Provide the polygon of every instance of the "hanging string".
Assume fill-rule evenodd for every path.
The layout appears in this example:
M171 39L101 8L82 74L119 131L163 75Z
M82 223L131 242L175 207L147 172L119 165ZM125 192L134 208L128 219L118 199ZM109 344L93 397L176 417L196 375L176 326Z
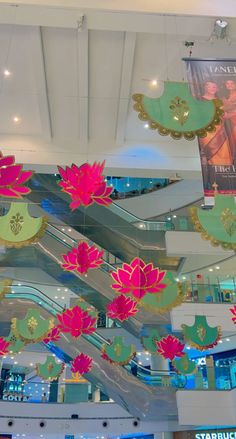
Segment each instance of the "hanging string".
M182 81L185 82L185 71L183 66L182 55L181 47L182 47L180 43L180 34L178 29L178 25L177 16L175 16L175 21L176 35L176 39L178 46L179 55L180 59L180 76L182 77Z
M163 24L164 42L165 53L166 65L166 78L168 82L169 80L169 66L168 51L167 42L168 44L167 37L167 18L164 14L163 19Z

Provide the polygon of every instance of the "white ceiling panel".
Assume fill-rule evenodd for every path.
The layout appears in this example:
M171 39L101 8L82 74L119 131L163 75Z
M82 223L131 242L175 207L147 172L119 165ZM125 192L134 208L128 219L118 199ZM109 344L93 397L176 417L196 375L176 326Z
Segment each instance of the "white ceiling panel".
M18 134L40 136L42 132L41 125L38 103L38 99L37 95L29 94L4 94L0 96L0 132L5 135L6 133L16 135ZM14 123L13 119L15 115L20 118L19 123Z
M90 117L90 124L89 129L90 139L97 141L97 145L98 151L106 148L108 139L114 139L115 134L116 130L116 124L118 105L118 99L105 99L100 98L100 99L89 99ZM101 141L104 142L102 145Z
M54 139L59 139L63 141L69 141L78 139L78 129L79 131L78 122L78 101L77 97L64 97L60 95L50 95L50 103L51 117L53 136Z

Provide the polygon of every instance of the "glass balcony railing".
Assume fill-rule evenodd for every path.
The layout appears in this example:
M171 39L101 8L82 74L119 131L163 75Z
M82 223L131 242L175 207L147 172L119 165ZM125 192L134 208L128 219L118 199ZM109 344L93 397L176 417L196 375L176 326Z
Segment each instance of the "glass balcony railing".
M199 283L188 281L181 282L183 290L185 297L185 302L200 303L211 303L215 304L216 303L227 304L227 303L231 304L236 303L236 286L234 283L231 288L223 287L220 283L216 284L207 284Z

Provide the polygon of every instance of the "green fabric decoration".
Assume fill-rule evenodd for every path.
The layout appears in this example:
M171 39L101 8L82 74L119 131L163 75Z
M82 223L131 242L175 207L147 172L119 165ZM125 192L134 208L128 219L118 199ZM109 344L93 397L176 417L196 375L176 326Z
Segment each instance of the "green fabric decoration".
M218 342L221 336L221 326L213 327L213 328L208 325L207 321L206 316L202 315L195 315L195 320L194 325L190 326L183 324L182 325L183 334L186 340L188 341L190 345L201 351L214 347Z
M143 347L150 353L154 354L158 354L157 352L157 348L156 341L159 341L161 338L157 330L158 329L152 328L150 329L149 330L149 335L147 336L142 337L141 340Z
M144 121L148 121L150 129L157 129L160 135L170 135L175 139L179 139L183 137L188 140L193 140L195 136L204 137L209 132L214 131L216 125L221 124L221 117L224 113L221 107L222 102L217 99L209 101L205 100L198 100L193 97L190 92L188 83L166 81L164 84L164 92L159 98L152 98L139 94L134 94L132 99L136 102L134 108L139 114L139 118Z
M34 218L29 215L28 210L28 203L11 203L10 209L6 215L0 217L0 244L1 244L7 247L13 247L20 248L39 241L39 240L43 235L47 226L47 217L45 216L38 218Z
M112 362L118 364L123 365L128 364L131 359L135 354L136 349L134 345L131 345L125 346L123 342L124 337L120 336L116 336L112 338L114 339L110 345L104 344L102 348L102 350L108 357Z
M17 338L13 331L10 331L9 335L6 338L7 341L11 343L10 344L8 348L10 354L16 354L20 352L21 352L25 345L24 341L20 340L22 339Z
M190 209L191 215L195 230L201 233L202 240L210 240L213 246L221 245L225 249L229 249L236 250L236 206L234 196L226 195L215 195L215 205L212 209L207 211L199 208L193 207Z
M153 313L165 313L170 311L175 307L180 305L183 301L185 296L182 293L182 288L181 284L176 282L171 272L167 272L163 281L163 283L167 284L166 288L162 290L162 292L154 294L152 293L148 293L139 301L139 305L142 306L149 311Z
M27 313L24 319L21 320L13 317L11 328L13 333L16 337L21 339L25 343L36 343L42 341L47 335L49 331L53 328L54 324L53 319L43 319L40 315L39 311L36 309L28 309Z
M184 356L178 359L175 359L172 363L177 372L183 375L190 375L194 374L197 370L197 367L195 362L194 361L189 359L188 354L185 354Z
M45 380L52 381L56 380L61 374L63 372L64 368L64 363L60 363L58 364L53 356L47 356L47 358L44 364L37 363L36 366L36 372L38 376Z

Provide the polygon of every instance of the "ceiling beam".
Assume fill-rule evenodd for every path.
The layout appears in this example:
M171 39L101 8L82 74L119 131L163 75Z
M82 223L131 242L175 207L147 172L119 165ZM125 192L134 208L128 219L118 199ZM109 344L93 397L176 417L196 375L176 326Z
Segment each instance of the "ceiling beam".
M129 103L131 86L133 66L135 50L136 38L136 33L132 32L126 32L125 35L124 42L123 55L121 76L120 91L118 109L117 115L116 134L116 143L119 145L123 145L125 138L125 133L127 116Z
M138 0L119 0L119 2L108 0L27 0L14 0L14 2L7 0L0 0L0 4L10 6L14 5L28 7L40 6L55 9L78 9L102 11L123 12L127 12L131 13L136 12L140 13L157 14L191 15L206 16L212 16L235 17L235 0L225 0L223 3L222 0L197 0L180 0L177 2L168 2L165 0Z
M31 56L32 64L35 76L36 82L38 101L39 109L42 131L42 136L45 140L50 142L52 139L52 129L49 103L48 96L47 83L45 67L45 60L42 39L41 31L40 27L30 27L30 38Z
M88 86L89 88L88 81L88 31L89 30L85 29L81 31L78 30L77 37L77 48L78 60L77 65L78 73L78 104L79 124L78 122L79 131L80 151L87 151L88 138L89 130L89 107L88 92L89 94Z

